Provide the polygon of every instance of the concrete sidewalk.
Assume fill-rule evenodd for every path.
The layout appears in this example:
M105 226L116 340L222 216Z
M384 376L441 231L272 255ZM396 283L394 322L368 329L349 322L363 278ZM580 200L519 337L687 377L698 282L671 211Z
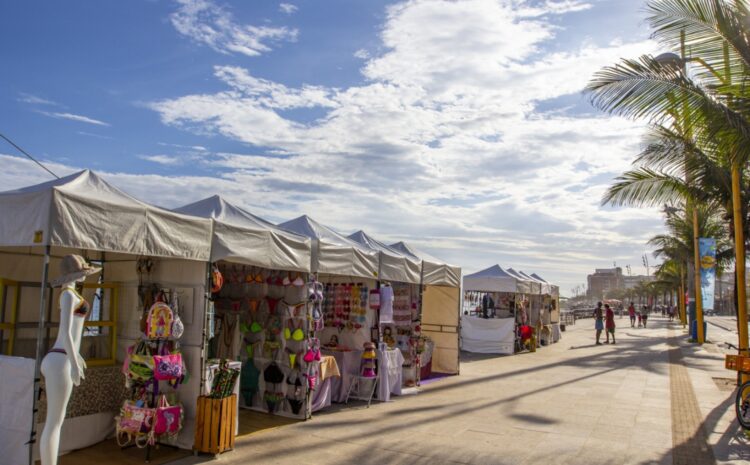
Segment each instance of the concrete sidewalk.
M636 464L711 463L711 453L721 463L747 463L749 446L733 420L733 392L720 389L714 378L729 378L733 374L723 369L723 354L688 345L678 324L653 317L647 329L631 328L627 319L618 319L617 345L595 346L592 320L580 320L566 331L559 343L530 354L502 357L462 354L461 375L425 386L419 395L398 398L387 404L373 403L372 407L350 406L316 414L313 420L238 439L235 451L220 456L217 463L292 464L437 464L460 463L483 464ZM174 463L191 464L212 461L208 457L192 457ZM669 389L681 394L673 398Z

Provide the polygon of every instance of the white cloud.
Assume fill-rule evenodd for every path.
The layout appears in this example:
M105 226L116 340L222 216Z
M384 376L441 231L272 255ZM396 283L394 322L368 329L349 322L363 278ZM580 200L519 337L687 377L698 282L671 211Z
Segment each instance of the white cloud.
M298 9L296 5L288 3L280 3L279 6L279 10L284 13L287 14L291 14L295 13Z
M86 116L80 115L64 112L56 112L38 111L39 113L49 117L60 119L64 119L79 122L101 126L110 126L110 124L103 121L92 118Z
M218 52L226 54L237 53L249 56L257 56L272 49L268 44L283 41L296 41L298 30L285 27L277 27L246 25L238 24L231 13L224 8L208 0L177 0L179 7L170 17L171 23L179 33L188 37L198 43L205 44Z
M48 105L55 106L59 105L56 102L46 99L40 97L32 94L20 92L17 100L20 102L26 103L34 105Z
M206 147L198 145L191 145L193 146L187 145L176 144L170 143L158 142L157 144L161 146L169 147L173 147L183 149L188 149L193 151L204 152L209 151Z
M164 165L178 165L183 163L183 159L177 156L161 154L157 154L153 155L138 155L138 158L151 162Z

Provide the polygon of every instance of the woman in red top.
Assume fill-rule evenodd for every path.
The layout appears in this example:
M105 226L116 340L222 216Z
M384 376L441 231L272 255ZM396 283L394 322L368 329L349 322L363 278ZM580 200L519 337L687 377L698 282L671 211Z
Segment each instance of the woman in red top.
M631 327L635 327L636 315L636 311L633 302L631 301L629 308L628 306L628 311L630 319Z
M616 344L615 337L615 328L614 313L608 304L605 304L605 318L606 340L605 344L609 344L610 332L612 336L612 344Z

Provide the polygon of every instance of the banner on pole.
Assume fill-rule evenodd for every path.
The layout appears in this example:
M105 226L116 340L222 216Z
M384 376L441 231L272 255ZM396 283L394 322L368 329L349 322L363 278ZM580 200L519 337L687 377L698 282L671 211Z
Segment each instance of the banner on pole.
M715 279L716 275L716 240L713 238L699 238L700 269L702 302L703 306L703 310L714 310L714 305Z

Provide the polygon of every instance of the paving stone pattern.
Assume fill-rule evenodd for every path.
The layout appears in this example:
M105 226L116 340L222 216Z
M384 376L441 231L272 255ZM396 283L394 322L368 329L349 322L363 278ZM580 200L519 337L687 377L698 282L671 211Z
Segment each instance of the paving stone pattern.
M669 349L670 372L671 412L672 423L673 465L708 465L717 463L714 456L706 435L702 428L703 418L687 369L682 362L683 356L681 350L677 345L674 333L670 331L670 343L671 349Z

